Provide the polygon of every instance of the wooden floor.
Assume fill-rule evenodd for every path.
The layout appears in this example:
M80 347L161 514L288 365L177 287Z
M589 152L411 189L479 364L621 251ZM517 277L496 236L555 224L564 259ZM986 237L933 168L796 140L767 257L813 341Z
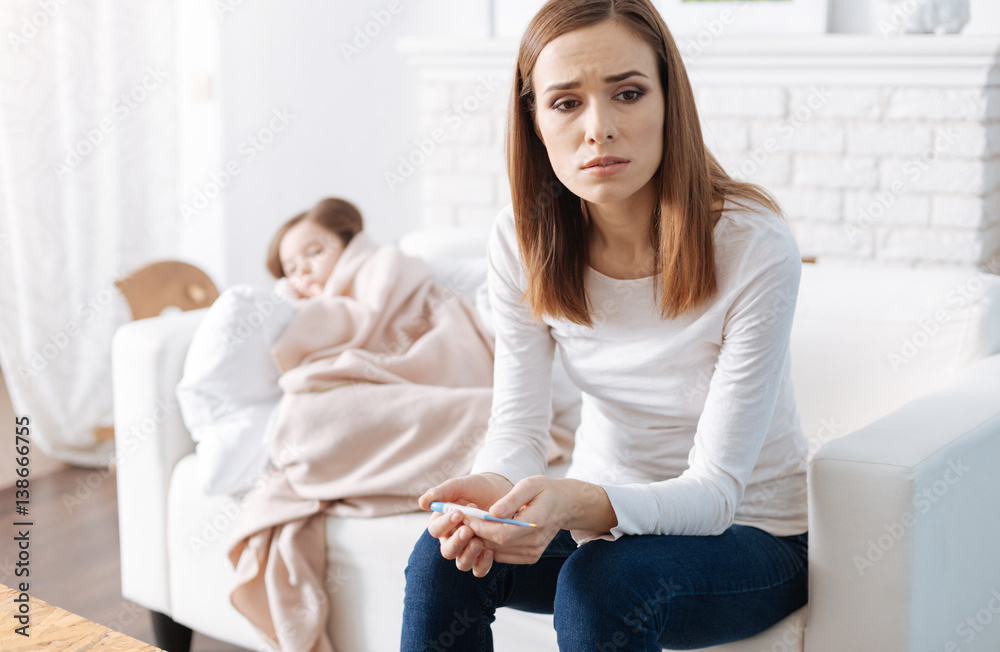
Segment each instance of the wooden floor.
M27 518L34 523L30 532L30 595L145 642L154 643L148 611L121 597L119 547L115 476L105 471L67 467L40 477L30 477L30 512ZM15 515L15 487L0 490L0 583L12 587L22 579L14 575L17 552L13 522L26 518ZM244 649L194 633L192 652L237 652Z

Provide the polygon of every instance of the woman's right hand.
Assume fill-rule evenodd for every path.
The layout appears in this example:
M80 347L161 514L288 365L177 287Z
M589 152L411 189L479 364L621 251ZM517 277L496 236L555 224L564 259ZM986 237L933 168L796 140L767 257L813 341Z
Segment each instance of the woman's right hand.
M472 570L477 577L483 577L492 566L493 551L485 548L482 540L475 536L471 528L465 524L470 517L457 511L443 514L433 513L428 526L428 532L440 541L442 557L455 560L458 568L463 571ZM419 507L428 511L432 502L449 502L488 510L495 502L507 494L513 487L512 483L502 476L491 473L483 473L454 478L428 490L419 499Z

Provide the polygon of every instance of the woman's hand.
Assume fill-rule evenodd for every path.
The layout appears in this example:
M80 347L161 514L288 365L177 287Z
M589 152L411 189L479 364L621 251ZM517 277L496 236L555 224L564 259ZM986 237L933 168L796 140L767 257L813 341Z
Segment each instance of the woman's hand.
M577 509L572 483L540 475L530 477L520 481L505 495L488 508L492 515L502 518L512 518L516 515L516 520L537 524L535 528L492 522L473 517L466 517L468 527L484 545L486 552L491 553L492 559L478 562L480 566L491 566L493 561L512 564L533 564L537 561L559 531L572 521Z
M506 495L491 506L489 510L496 517L511 518L516 514L518 520L537 524L536 529L469 518L466 523L478 539L482 540L487 552L492 552L492 561L513 564L532 564L538 561L560 529L569 529L608 532L617 524L617 518L605 491L601 486L572 479L556 479L540 475L522 479ZM478 566L487 566L487 561L477 561Z
M493 552L485 549L482 540L474 536L472 529L466 523L471 520L482 521L473 517L468 517L458 512L433 514L428 525L428 532L439 540L442 557L456 561L456 566L463 571L472 570L477 577L483 577L492 566ZM418 501L422 509L429 510L431 502L440 501L487 509L511 490L513 484L502 476L490 473L484 473L455 478L428 490Z

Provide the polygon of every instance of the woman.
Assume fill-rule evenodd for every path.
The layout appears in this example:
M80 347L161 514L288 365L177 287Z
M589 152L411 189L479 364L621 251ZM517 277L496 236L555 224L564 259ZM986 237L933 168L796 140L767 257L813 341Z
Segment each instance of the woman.
M426 510L432 501L456 502L539 525L535 528L490 522L457 513L433 515L407 567L402 649L491 649L489 625L498 606L553 614L561 650L629 650L692 649L738 640L763 631L807 602L805 444L791 389L788 342L800 272L799 252L776 203L765 190L730 179L703 143L692 92L673 38L649 0L550 0L530 23L521 41L509 114L507 156L514 205L499 215L489 245L489 288L497 336L493 408L487 440L470 474L432 488L420 500ZM573 460L565 479L543 476L551 364L557 344L568 374L584 394Z

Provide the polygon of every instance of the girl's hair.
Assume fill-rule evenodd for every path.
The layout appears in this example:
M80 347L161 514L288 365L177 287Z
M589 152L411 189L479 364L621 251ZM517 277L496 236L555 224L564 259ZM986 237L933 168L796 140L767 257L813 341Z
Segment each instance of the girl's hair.
M266 262L268 271L276 278L283 278L285 274L280 259L280 244L288 230L304 220L311 220L340 239L345 248L355 235L363 230L363 219L361 213L352 203L340 198L327 198L318 202L314 207L291 218L280 227L273 237L269 246Z
M660 314L665 318L677 317L714 295L717 289L713 238L712 203L722 197L745 209L762 212L750 204L757 203L781 217L781 209L773 196L760 186L731 179L704 144L694 97L679 51L664 21L649 0L550 0L535 15L521 39L508 109L506 156L518 240L528 283L525 299L536 318L546 314L590 326L591 321L584 280L588 254L587 217L583 201L570 193L557 178L533 122L537 106L532 87L532 71L544 46L564 34L611 19L627 27L652 47L656 57L665 104L662 163L653 177L658 198L651 220L649 237L654 253L655 282L660 291Z

